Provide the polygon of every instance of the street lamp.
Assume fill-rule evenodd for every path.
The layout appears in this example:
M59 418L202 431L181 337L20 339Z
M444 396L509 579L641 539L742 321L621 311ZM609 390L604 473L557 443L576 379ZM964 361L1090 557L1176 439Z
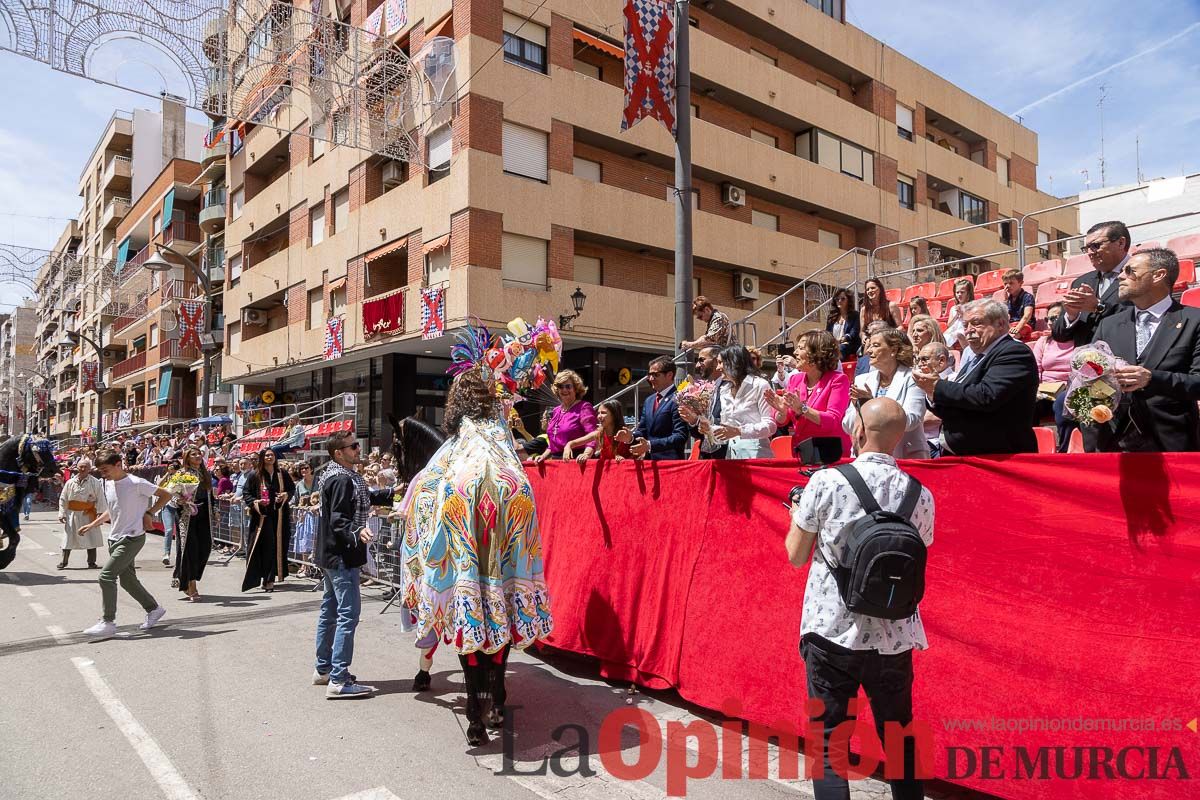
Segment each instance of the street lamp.
M560 315L558 328L563 329L569 328L574 319L578 318L582 314L586 300L586 294L582 292L581 288L577 287L575 291L570 297L575 313L571 315Z
M97 434L96 439L97 444L102 440L104 431L103 424L103 395L107 388L103 382L103 351L100 345L92 339L77 331L64 331L64 339L59 346L75 347L82 341L94 349L97 359L97 380L94 388L99 399L96 423Z
M206 299L203 317L203 333L200 338L203 357L203 385L201 391L202 412L201 416L206 418L210 416L210 400L209 385L211 381L211 352L216 347L211 337L212 291L212 284L206 268L202 269L197 263L187 256L164 244L155 243L156 249L141 266L153 272L166 272L178 266L164 259L162 251L168 252L183 262L197 279Z

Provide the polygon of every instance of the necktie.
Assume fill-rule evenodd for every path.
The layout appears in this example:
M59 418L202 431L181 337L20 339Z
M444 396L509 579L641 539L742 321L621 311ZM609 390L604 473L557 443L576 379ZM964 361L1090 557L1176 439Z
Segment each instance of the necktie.
M1152 316L1150 312L1144 310L1137 313L1136 330L1136 351L1139 358L1148 344L1152 336L1151 323Z
M1107 273L1100 273L1098 279L1098 297L1101 298L1106 294L1113 278L1113 272Z
M653 412L657 413L661 399L661 395L656 394L654 399L653 406Z

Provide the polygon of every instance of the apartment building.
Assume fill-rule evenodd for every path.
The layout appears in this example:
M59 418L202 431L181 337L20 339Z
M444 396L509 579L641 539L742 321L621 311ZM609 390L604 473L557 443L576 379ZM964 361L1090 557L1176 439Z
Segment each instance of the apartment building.
M619 0L560 0L552 8L525 0L407 0L405 28L385 38L424 65L422 48L436 36L452 40L457 73L441 99L427 86L431 121L414 131L421 163L395 162L340 143L353 119L308 108L304 87L278 87L291 94L229 151L226 173L228 192L225 380L243 384L249 400L269 389L287 403L357 393L360 437L382 444L382 412L440 414L449 338L421 338L421 288L443 286L448 329L475 318L494 326L515 317L569 315L576 287L587 296L583 313L564 330L565 364L581 371L597 399L643 372L649 355L670 351L673 332L673 141L661 126L649 121L622 133L622 6ZM1037 134L845 22L842 2L775 3L735 0L691 6L695 290L738 319L835 261L842 281L866 277L867 259L848 250L877 251L879 273L918 271L922 279L1016 264L1013 219L1057 204L1036 188ZM288 22L264 18L228 46L235 93L251 50L273 42L283 58L303 63L313 52L286 53ZM351 0L321 6L352 25L369 28L396 0ZM1023 231L1029 244L1077 231L1074 210L1031 216ZM364 328L364 308L374 320L377 305L402 294L403 319L383 332ZM797 315L796 304L759 313L750 334L761 342ZM344 316L345 355L331 363L322 360L326 318ZM376 61L358 66L368 78L387 53L386 40L374 47ZM345 56L320 53L327 64Z
M43 268L47 280L39 285L38 295L45 322L39 329L37 348L57 388L52 433L57 438L92 430L104 408L115 408L117 400L105 392L79 391L79 367L84 361L95 362L97 356L91 346L62 347L63 330L77 331L102 345L105 370L125 358L124 340L112 338L112 324L137 301L126 296L116 280L115 264L125 239L121 227L173 158L200 159L206 126L187 120L183 103L165 96L160 111L142 109L115 112L101 133L79 176L79 193L83 203L77 221L70 222Z
M44 420L45 409L39 409L33 391L47 388L47 383L38 370L35 348L35 334L39 319L34 302L27 299L0 320L0 411L8 434L20 434L40 429Z

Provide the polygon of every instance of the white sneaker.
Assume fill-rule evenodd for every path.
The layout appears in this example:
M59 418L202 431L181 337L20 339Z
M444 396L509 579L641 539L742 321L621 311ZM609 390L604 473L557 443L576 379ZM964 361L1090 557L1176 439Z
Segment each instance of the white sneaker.
M146 621L138 627L141 630L149 630L157 624L166 613L166 609L160 606L147 614Z
M81 632L84 634L99 639L104 639L114 637L117 631L117 626L112 622L101 619L94 625Z
M341 684L330 682L326 689L326 699L336 699L360 697L366 697L371 695L376 691L375 687L367 685L359 684L353 682Z

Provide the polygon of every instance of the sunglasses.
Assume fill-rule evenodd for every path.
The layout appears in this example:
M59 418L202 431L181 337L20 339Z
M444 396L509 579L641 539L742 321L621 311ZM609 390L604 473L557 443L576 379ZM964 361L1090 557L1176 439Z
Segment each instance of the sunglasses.
M360 449L361 443L359 442L355 442L350 445L347 445L340 449L353 449L357 450Z
M1105 245L1114 240L1108 239L1102 239L1083 245L1082 249L1086 252L1090 253L1092 252L1096 252L1104 247Z

